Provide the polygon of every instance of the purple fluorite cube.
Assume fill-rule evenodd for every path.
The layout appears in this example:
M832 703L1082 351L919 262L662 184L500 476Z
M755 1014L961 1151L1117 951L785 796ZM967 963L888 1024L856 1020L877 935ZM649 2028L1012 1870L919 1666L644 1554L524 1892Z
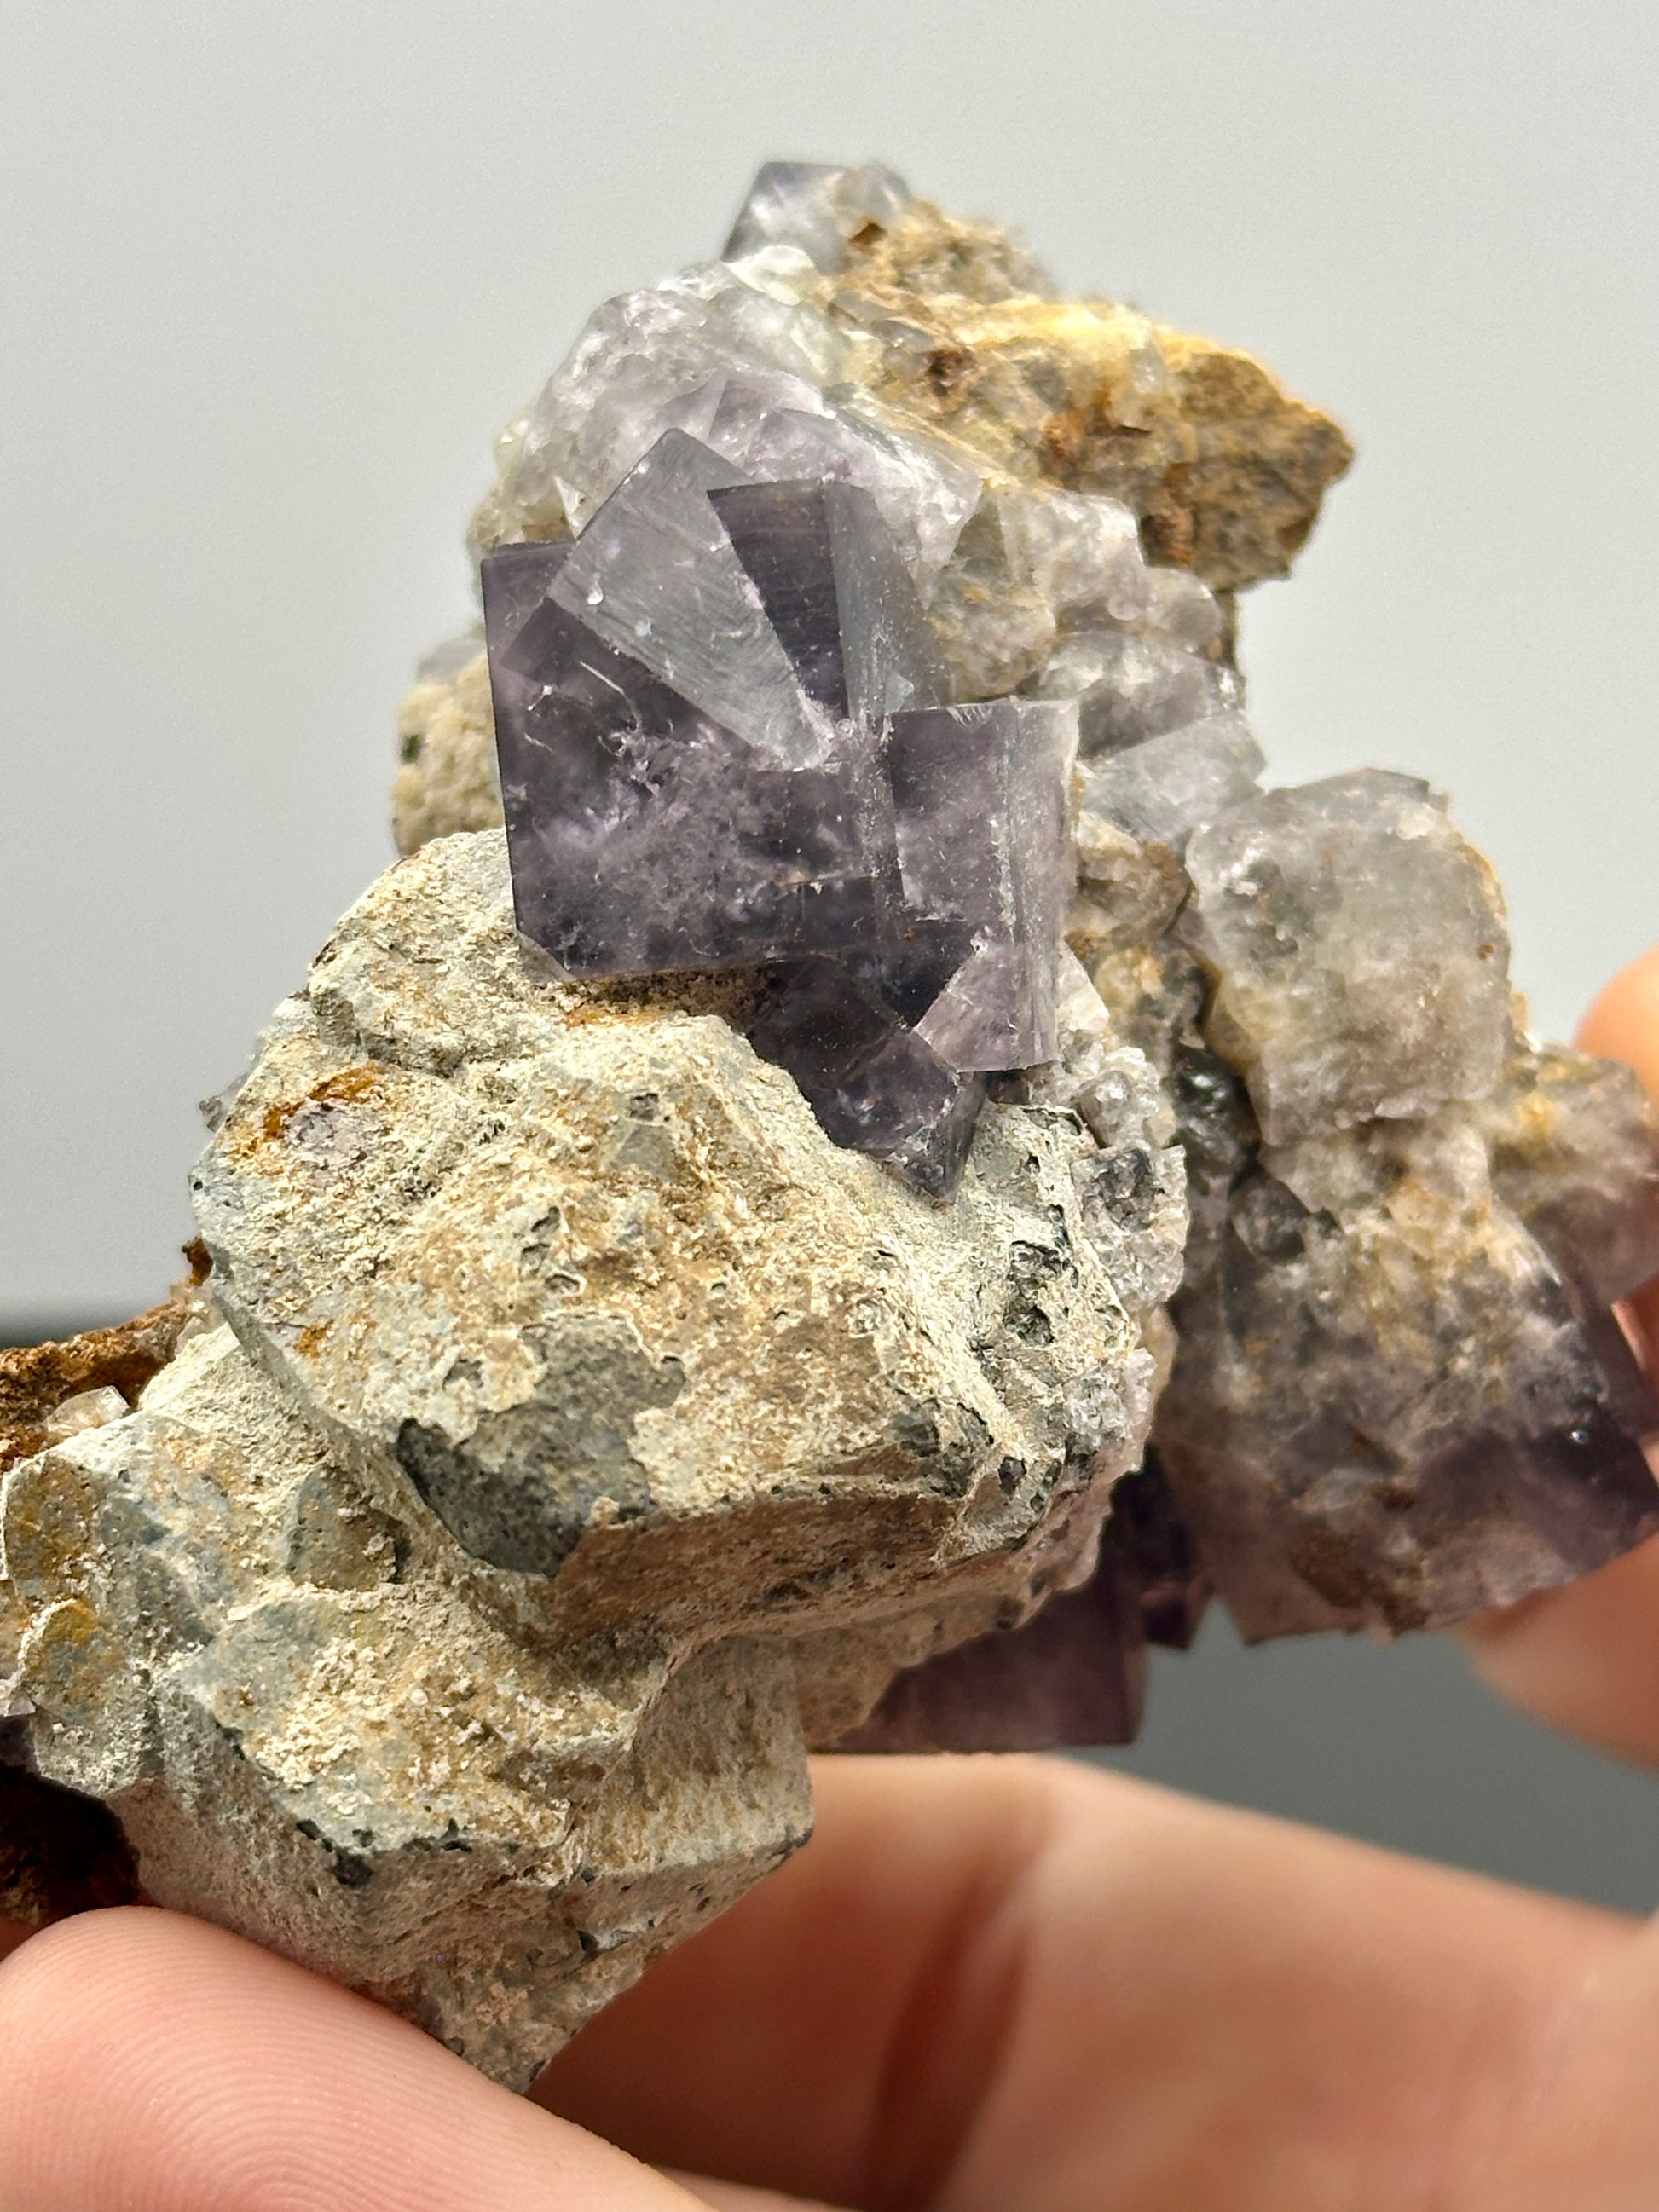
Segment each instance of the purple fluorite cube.
M757 1049L789 1069L832 1137L875 1156L930 1196L948 1196L965 1158L988 1071L1025 1066L1054 1056L1055 962L1071 871L1066 809L1077 727L1075 703L1038 699L947 705L933 636L909 575L870 494L836 480L753 483L680 430L659 438L575 541L504 547L483 562L483 605L519 927L573 974L593 977L726 967L768 967L773 976L751 1033Z
M1131 1742L1138 1733L1145 1697L1146 1644L1188 1649L1206 1608L1212 1589L1178 1508L1154 1456L1115 1485L1097 1568L1085 1586L1050 1597L1039 1613L1016 1628L999 1629L961 1644L899 1675L870 1717L837 1748L866 1752L984 1751L1100 1747Z

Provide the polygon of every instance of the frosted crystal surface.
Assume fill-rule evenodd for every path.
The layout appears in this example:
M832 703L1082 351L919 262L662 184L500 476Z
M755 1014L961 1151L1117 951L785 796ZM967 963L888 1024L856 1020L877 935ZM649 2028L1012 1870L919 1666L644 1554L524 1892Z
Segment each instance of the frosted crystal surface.
M1500 896L1490 868L1455 830L1426 783L1401 775L1367 769L1240 805L1194 835L1185 859L1194 888L1191 939L1218 978L1209 1029L1245 1076L1265 1137L1278 1143L1330 1124L1424 1113L1449 1100L1480 1098L1497 1086L1510 1036L1508 941Z
M911 198L907 185L893 171L879 164L851 167L775 161L763 166L724 247L723 258L732 262L771 245L788 245L805 252L819 269L828 271L840 264L848 237L867 222L890 221Z
M1079 748L1085 757L1109 753L1174 728L1202 720L1237 703L1242 689L1235 672L1166 638L1151 637L1134 630L1096 629L1076 632L1058 641L1032 687L1040 696L1076 697L1079 702Z
M1388 1631L1445 1625L1601 1565L1659 1528L1659 1498L1636 1439L1659 1425L1613 1335L1588 1328L1570 1284L1492 1188L1486 1145L1455 1111L1414 1124L1376 1124L1363 1140L1343 1132L1262 1157L1235 1190L1215 1266L1180 1302L1182 1352L1160 1416L1160 1439L1206 1564L1247 1638L1364 1623Z
M1083 804L1145 843L1166 845L1181 852L1194 830L1225 814L1255 792L1265 755L1241 714L1218 714L1153 735L1091 763L1083 777Z

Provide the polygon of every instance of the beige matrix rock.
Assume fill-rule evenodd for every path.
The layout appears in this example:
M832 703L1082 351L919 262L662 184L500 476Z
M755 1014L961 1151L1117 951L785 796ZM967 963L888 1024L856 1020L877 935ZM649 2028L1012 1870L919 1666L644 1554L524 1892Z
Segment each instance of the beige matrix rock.
M397 2005L500 2078L524 2083L593 2008L804 1839L811 1823L805 1753L857 1726L902 1665L1030 1613L1046 1594L1089 1574L1113 1480L1140 1456L1155 1379L1141 1321L1178 1272L1182 1204L1122 1253L1127 1307L1085 1230L1077 1166L1096 1149L1068 1112L1010 1103L987 1114L960 1195L946 1212L823 1137L787 1075L760 1062L720 1010L733 986L578 988L528 957L514 930L501 836L445 837L388 873L342 922L301 994L283 1006L193 1179L222 1326L195 1336L128 1413L15 1465L3 1497L0 1664L40 1776L112 1807L150 1896L207 1914Z

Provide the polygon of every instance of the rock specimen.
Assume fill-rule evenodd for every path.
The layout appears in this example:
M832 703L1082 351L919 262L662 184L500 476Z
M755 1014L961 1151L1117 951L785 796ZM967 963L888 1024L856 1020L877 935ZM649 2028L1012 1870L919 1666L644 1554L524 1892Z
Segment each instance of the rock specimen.
M125 1333L0 1361L0 1909L36 1919L138 1891L218 1919L394 2005L501 2080L521 2084L598 2006L803 1840L809 1747L974 1749L1125 1740L1138 1723L1146 1645L1188 1644L1214 1588L1246 1634L1439 1625L1597 1565L1659 1527L1659 1496L1638 1447L1659 1415L1613 1309L1659 1267L1659 1138L1630 1075L1524 1036L1496 884L1425 784L1371 771L1267 793L1233 657L1234 593L1285 568L1348 448L1252 362L1105 302L1063 303L1005 233L942 215L879 167L763 170L720 259L605 307L498 452L497 483L477 518L484 626L431 657L404 708L396 866L347 915L226 1099L192 1185L208 1279Z
M902 1666L1032 1611L1091 1572L1113 1481L1140 1455L1157 1376L1138 1307L1178 1274L1185 1207L1167 1206L1133 1239L1123 1300L1087 1230L1079 1167L1106 1156L1073 1115L1036 1102L987 1108L956 1200L942 1209L821 1132L790 1077L760 1060L731 1020L732 987L568 982L526 953L514 926L504 841L498 831L439 840L386 876L340 925L301 995L282 1007L193 1179L222 1327L187 1345L129 1414L16 1464L0 1506L0 1680L21 1723L11 1750L45 1780L112 1807L150 1896L207 1913L398 2006L501 2078L523 2083L592 2008L800 1841L811 1823L804 1753L858 1726Z
M1455 834L1425 785L1370 771L1243 801L1196 832L1186 849L1192 896L1181 926L1212 980L1204 1031L1213 1053L1191 1157L1205 1184L1176 1315L1182 1346L1158 1420L1164 1461L1209 1570L1246 1637L1363 1624L1388 1632L1448 1624L1600 1565L1659 1528L1659 1498L1638 1441L1659 1433L1659 1407L1610 1310L1659 1268L1659 1164L1651 1116L1629 1071L1532 1046L1513 1030L1502 906L1487 866Z

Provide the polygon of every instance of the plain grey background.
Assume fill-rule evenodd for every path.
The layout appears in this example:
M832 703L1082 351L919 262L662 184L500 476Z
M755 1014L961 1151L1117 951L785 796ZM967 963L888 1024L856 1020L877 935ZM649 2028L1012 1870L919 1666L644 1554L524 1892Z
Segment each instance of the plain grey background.
M716 248L753 167L768 155L889 159L933 197L1018 224L1062 280L1252 348L1352 429L1362 453L1289 585L1261 588L1243 611L1252 715L1282 781L1373 763L1431 775L1508 884L1520 976L1544 1029L1565 1031L1600 981L1656 934L1649 851L1658 814L1651 665L1659 569L1653 100L1659 16L1641 4L1064 0L677 4L672 1L11 0L0 12L0 1339L115 1316L150 1301L175 1270L198 1097L224 1083L341 910L386 861L392 708L415 657L470 612L461 534L496 430L540 383L599 299ZM1659 1899L1659 1786L1555 1744L1482 1697L1445 1646L1296 1645L1243 1656L1218 1624L1194 1657L1159 1663L1148 1737L1125 1762L1164 1778L1637 1907Z

